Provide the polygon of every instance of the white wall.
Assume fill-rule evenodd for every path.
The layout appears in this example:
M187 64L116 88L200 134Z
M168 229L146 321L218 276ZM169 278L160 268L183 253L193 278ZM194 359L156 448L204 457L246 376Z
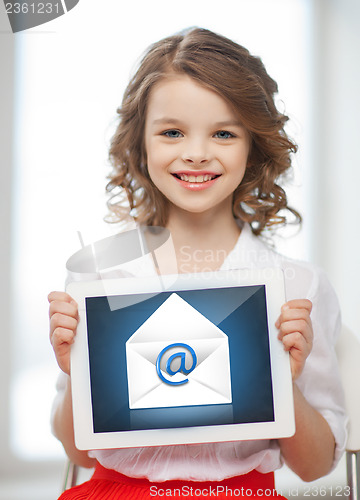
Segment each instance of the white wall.
M360 294L359 290L360 276L360 157L359 153L360 133L360 2L356 0L314 0L315 14L315 22L313 27L314 65L313 69L315 89L313 103L313 115L314 125L313 150L314 154L312 199L314 220L313 225L313 252L314 260L326 269L339 296L343 314L343 321L360 335L358 313L360 306Z
M12 104L14 79L13 75L14 67L14 39L5 35L0 41L0 65L2 73L1 80L0 105L0 149L1 153L0 170L0 223L1 233L0 256L0 309L1 327L0 332L1 338L0 363L0 450L8 450L6 429L8 429L9 423L8 409L10 368L9 355L11 336L10 313L10 289L11 285L10 274L11 242L11 203L12 199L11 192L12 166L12 140L13 113ZM1 22L0 31L5 27Z
M13 211L17 193L14 183L14 121L15 69L15 37L9 33L9 25L3 11L0 10L0 66L1 70L0 97L0 243L0 358L0 499L5 500L13 500L12 494L13 488L7 489L4 494L6 485L19 483L20 479L29 480L39 474L42 479L50 475L57 481L53 487L54 495L58 492L62 470L58 463L41 462L35 463L23 461L16 456L11 449L9 441L10 417L10 384L13 366L11 352L14 347L14 337L13 318L22 314L22 310L17 310L11 299L13 286L12 280L13 232ZM37 485L35 489L35 495L34 500L42 500L41 486ZM19 498L30 499L31 494L28 487Z

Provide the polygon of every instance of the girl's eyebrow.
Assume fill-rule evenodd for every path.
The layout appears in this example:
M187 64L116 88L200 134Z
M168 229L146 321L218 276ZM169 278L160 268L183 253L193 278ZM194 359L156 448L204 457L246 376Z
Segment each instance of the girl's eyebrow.
M163 117L165 118L160 118L153 121L153 124L162 124L167 123L180 124L181 122L181 121L175 118Z
M242 123L240 121L236 120L227 120L223 121L217 122L214 124L216 127L221 127L234 126L243 127Z
M243 127L242 123L240 121L236 120L225 120L218 122L214 123L215 128L216 127L220 127L233 126ZM155 119L153 122L154 125L159 124L169 123L176 124L182 124L181 120L174 118L166 117L162 117L164 118Z

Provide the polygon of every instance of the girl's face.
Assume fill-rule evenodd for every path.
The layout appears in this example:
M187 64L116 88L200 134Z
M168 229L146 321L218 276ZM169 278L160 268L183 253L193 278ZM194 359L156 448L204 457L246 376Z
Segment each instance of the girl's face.
M145 145L149 175L155 185L170 202L170 215L177 210L195 213L202 213L225 207L232 211L232 194L244 177L250 146L249 135L228 103L215 92L201 85L186 75L171 75L154 86L149 97L145 126Z

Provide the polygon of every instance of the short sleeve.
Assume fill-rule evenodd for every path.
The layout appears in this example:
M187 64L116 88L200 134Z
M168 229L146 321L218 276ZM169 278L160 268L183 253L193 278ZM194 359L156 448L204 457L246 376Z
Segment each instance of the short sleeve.
M311 316L314 334L313 349L306 362L303 372L296 382L307 400L327 421L334 435L336 446L332 470L336 466L345 449L347 434L347 419L345 411L344 397L335 349L341 328L341 318L339 305L337 297L325 274L322 270L315 270L314 279L307 298L312 301L313 305Z

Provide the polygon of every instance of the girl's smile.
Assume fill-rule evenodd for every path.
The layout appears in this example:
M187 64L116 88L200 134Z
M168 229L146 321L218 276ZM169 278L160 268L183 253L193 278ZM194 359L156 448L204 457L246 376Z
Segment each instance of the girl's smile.
M166 77L154 86L149 96L145 127L145 144L148 172L153 182L170 203L169 216L178 210L194 213L204 213L226 203L231 214L232 194L242 180L246 169L250 143L249 135L228 103L214 91L205 87L186 75L174 75Z
M195 191L205 189L213 185L216 179L219 178L221 174L217 174L212 172L206 171L195 171L191 170L189 171L181 171L173 173L172 174L184 188Z

